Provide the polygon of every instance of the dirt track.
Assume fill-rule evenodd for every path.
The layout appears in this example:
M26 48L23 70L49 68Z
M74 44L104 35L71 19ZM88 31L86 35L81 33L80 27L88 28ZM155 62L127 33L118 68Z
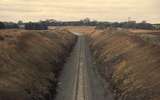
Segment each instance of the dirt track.
M109 91L106 86L103 85L103 82L99 77L95 70L95 66L92 59L88 45L86 41L85 36L81 35L80 35L78 39L77 43L74 48L64 67L64 69L62 72L62 74L59 79L60 82L59 83L58 93L56 99L57 100L113 100L113 96L112 95ZM107 95L103 95L107 93Z

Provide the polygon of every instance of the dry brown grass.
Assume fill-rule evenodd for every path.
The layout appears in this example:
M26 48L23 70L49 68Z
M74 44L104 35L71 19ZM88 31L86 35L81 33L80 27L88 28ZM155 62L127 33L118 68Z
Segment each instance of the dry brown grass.
M86 33L90 33L94 31L95 31L95 27L93 26L62 26L52 27L51 25L50 29L67 29L72 32L76 32L85 34Z
M98 33L93 34L95 33L90 34L90 45L92 52L96 59L97 63L101 64L101 65L98 69L103 77L108 81L109 81L112 88L115 93L118 100L159 100L160 96L160 46L155 44L149 43L145 41L140 37L126 31L119 31L107 30L103 32L98 34Z
M152 44L156 44L160 45L160 30L140 30L136 29L132 30L134 29L130 30L132 29L128 30L130 34L131 35L135 35L141 38L145 41Z
M0 30L0 38L1 36L0 45L0 100L52 100L54 95L56 91L56 87L57 77L59 71L62 67L65 58L69 53L76 40L76 36L75 36L68 31L67 30L63 30L41 31L36 31L16 30Z
M156 33L158 33L159 35L160 31L160 30L149 30L137 29L129 29L130 32L137 33L153 33L151 34Z

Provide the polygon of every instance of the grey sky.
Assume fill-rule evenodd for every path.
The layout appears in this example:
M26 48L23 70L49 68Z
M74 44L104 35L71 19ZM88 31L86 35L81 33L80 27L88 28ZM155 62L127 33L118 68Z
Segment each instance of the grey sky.
M114 21L123 21L127 20L128 17L130 17L134 20L140 21L145 20L146 20L153 23L160 23L160 10L159 12L160 6L160 0L0 0L0 20L3 21L14 21L23 20L27 21L31 20L34 21L46 19L68 20L78 20L87 17L91 17L89 18L99 20Z

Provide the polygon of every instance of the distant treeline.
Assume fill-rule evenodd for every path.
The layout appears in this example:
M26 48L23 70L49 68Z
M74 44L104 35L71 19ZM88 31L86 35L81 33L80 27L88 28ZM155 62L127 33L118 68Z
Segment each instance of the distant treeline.
M91 19L87 18L79 21L63 21L49 20L41 21L39 22L49 26L96 26L98 22L96 21L91 21L89 20Z
M0 22L0 29L4 29L5 27L4 23Z
M9 22L10 23L4 22L0 22L0 29L4 29L7 28L5 29L14 28L22 28L30 30L44 30L48 29L48 26L96 26L97 29L104 29L110 27L120 28L124 28L141 29L160 29L160 24L151 24L144 21L140 23L136 23L135 21L121 22L106 22L92 21L88 18L78 21L57 21L53 19L47 20L36 22L32 22L24 23L21 21L17 22L19 23L15 23Z
M30 30L47 30L48 29L48 25L46 25L42 23L26 23L25 25L25 29Z
M48 29L48 25L38 22L34 22L33 24L33 22L25 23L20 23L6 22L0 22L0 29L8 29L21 28L29 30L47 30Z
M160 29L160 24L153 24L153 25L156 29Z
M125 28L138 29L150 29L148 30L153 29L157 29L155 26L149 23L143 22L139 23L133 22L118 22L120 23L116 22L114 23L104 22L106 23L102 22L100 24L99 22L97 26L96 24L96 28L99 29L103 29L109 27L121 28Z
M155 26L158 24L155 25L148 23L144 21L140 23L136 23L136 21L120 22L106 22L92 21L88 18L78 21L68 21L64 22L53 20L49 20L41 21L39 22L45 24L43 25L52 26L96 26L97 29L103 29L109 27L121 28L125 28L140 29L160 29L160 27Z
M0 29L8 29L19 28L18 24L11 22L0 22Z

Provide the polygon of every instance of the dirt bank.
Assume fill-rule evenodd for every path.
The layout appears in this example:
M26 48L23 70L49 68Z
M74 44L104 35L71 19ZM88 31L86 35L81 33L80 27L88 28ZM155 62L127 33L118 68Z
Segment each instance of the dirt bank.
M139 36L133 34L126 31L112 30L108 29L103 32L95 32L89 35L90 43L90 47L95 58L98 64L102 66L97 68L103 78L110 83L111 89L115 95L117 100L160 100L160 50L160 46L155 44L149 43Z
M56 88L57 78L58 73L62 67L66 57L68 56L76 40L76 36L70 33L69 31L65 30L40 31L36 31L16 30L0 30L0 100L53 100L53 98L56 92Z

